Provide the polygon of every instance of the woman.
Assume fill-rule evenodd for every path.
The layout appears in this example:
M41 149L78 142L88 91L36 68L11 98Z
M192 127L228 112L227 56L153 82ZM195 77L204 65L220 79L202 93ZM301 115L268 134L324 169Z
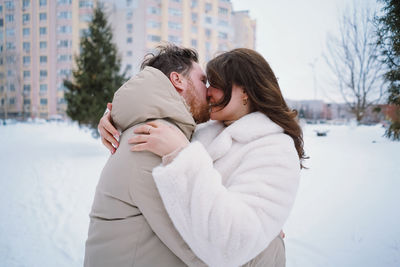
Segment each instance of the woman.
M182 133L161 123L151 122L136 129L137 135L128 141L133 144L132 151L150 151L163 157L163 165L153 169L153 176L167 211L178 231L197 256L210 266L238 266L244 264L262 252L279 233L288 217L294 201L299 181L302 162L305 158L303 147L302 131L296 120L296 112L290 110L284 100L276 78L269 65L261 55L252 50L240 48L221 54L208 63L206 73L210 84L207 94L209 99L211 121L197 126L191 144Z

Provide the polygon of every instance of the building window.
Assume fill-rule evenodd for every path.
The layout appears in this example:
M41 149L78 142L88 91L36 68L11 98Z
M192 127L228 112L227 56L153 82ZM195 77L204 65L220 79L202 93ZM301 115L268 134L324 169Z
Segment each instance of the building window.
M127 56L130 57L133 55L132 51L127 51Z
M15 36L15 29L11 28L12 29L6 29L6 36L9 37Z
M40 70L40 78L42 79L47 77L47 70Z
M9 87L9 91L14 92L15 90L15 85L14 84L10 84Z
M40 21L46 21L47 19L47 14L45 13L40 13L39 16Z
M61 48L67 48L72 46L72 40L61 40L59 41L58 42L58 47Z
M47 56L40 56L40 63L43 63L41 64L46 63L47 63Z
M191 28L191 32L195 34L199 33L198 32L198 30L197 26L192 26Z
M47 84L40 84L40 92L43 92L41 93L46 92L47 92Z
M30 20L30 14L24 14L23 13L22 18L23 23L28 23Z
M28 36L30 35L30 28L23 28L23 36L27 37Z
M47 105L48 101L47 98L41 98L40 101L40 105L44 105L43 106Z
M205 6L205 11L206 13L212 10L212 4L210 3L206 3Z
M5 6L7 10L13 10L15 8L14 1L5 1Z
M168 41L176 44L180 44L180 38L178 36L170 35L168 37Z
M30 71L29 70L25 70L24 72L23 70L23 77L26 78L30 78Z
M72 17L72 12L68 11L64 11L62 12L58 12L57 16L59 20L60 19L71 19Z
M228 13L228 9L227 8L219 7L218 12L220 15L227 15Z
M72 4L72 0L57 0L57 4L60 5L71 5Z
M80 19L81 22L90 22L92 19L92 15L90 14L83 14L85 15L80 15L79 19Z
M219 20L218 23L219 26L228 27L228 21L224 20Z
M57 33L67 34L72 32L72 27L68 25L62 25L64 26L59 26L57 30L59 32Z
M182 14L181 10L173 8L169 8L168 11L169 15L172 16L181 16Z
M29 84L24 84L23 87L23 91L28 93L28 91L29 93L31 89L31 85Z
M161 27L161 23L160 22L152 21L148 21L148 26L149 28L153 28L157 29L155 28L159 28Z
M156 7L149 7L148 10L148 14L159 15L161 13L161 9Z
M47 28L45 27L40 27L39 30L39 34L43 36L44 34L45 36L47 32Z
M192 0L191 3L191 8L195 8L198 7L198 0Z
M66 102L64 98L59 98L58 100L58 104L66 104Z
M72 55L66 54L62 54L64 55L59 55L58 58L58 62L68 62L72 61Z
M93 1L91 0L80 0L79 3L79 7L84 8L93 8Z
M208 16L205 17L205 22L208 24L212 24L212 17Z
M26 9L24 8L29 8L30 4L30 0L23 0L22 3L23 8Z
M47 47L47 42L45 41L40 41L40 49L46 49Z
M42 7L47 5L47 0L39 0L39 6Z
M133 11L132 10L128 10L126 13L126 19L129 20L133 17Z
M14 15L12 14L9 14L5 15L5 21L10 23L13 22L14 22Z
M30 64L30 56L23 56L23 64L26 65Z
M218 35L219 38L222 39L227 39L228 38L228 34L223 32L219 32Z
M205 29L205 34L207 38L210 38L211 36L211 30L209 29Z
M191 42L192 47L197 48L197 40L196 39L192 39Z
M9 99L9 104L11 105L15 105L16 101L15 102L15 97L13 97Z
M58 71L58 75L61 76L69 76L71 74L71 70L69 69L62 69Z
M128 37L127 39L127 43L130 43L128 44L132 43L132 37Z
M7 64L11 64L15 63L16 60L15 55L10 55L6 56L6 62Z
M60 83L58 86L57 90L60 91L67 91L68 90L64 85L63 83Z
M181 23L177 22L169 21L168 23L168 27L171 29L180 30L182 27Z
M133 24L132 25L131 23L126 25L127 27L127 31L128 33L132 33L133 29Z
M31 51L30 50L30 43L28 42L23 42L23 50L27 52Z
M15 50L16 48L15 43L13 42L7 42L6 45L6 49L9 50Z
M148 40L154 42L159 42L161 41L161 37L156 35L148 35Z
M191 13L191 17L193 22L196 22L198 18L198 14L196 13Z
M31 103L30 99L24 99L24 103L23 101L24 105L30 105Z

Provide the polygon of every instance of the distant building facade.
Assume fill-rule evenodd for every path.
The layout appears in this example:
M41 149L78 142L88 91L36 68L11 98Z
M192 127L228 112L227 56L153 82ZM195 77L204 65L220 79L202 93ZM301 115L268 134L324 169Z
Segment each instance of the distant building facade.
M250 18L247 11L233 11L231 0L17 0L0 0L0 118L4 118L7 113L9 117L35 117L48 118L57 114L65 115L66 105L64 98L63 80L71 77L74 66L74 55L78 55L80 50L80 38L87 28L96 4L103 3L114 33L114 39L122 59L122 70L127 69L129 75L137 74L141 62L146 54L153 51L155 47L164 41L196 49L200 56L200 61L203 65L220 51L225 51L238 47L246 47L255 49L255 40L256 22Z
M219 52L230 50L237 47L244 47L255 49L256 21L251 19L247 11L233 11L232 4L229 0L103 0L114 32L114 37L122 57L123 68L127 68L130 75L138 72L141 62L146 54L153 51L156 46L163 42L168 42L187 47L198 50L200 63L202 66Z

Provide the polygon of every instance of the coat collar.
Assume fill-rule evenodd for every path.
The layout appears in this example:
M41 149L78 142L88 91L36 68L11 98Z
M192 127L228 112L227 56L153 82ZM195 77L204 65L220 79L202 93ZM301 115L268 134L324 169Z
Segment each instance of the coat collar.
M216 121L210 121L197 127L195 135L196 139L205 145L210 155L214 161L222 157L229 151L232 146L233 140L240 143L247 143L270 134L282 133L283 129L278 125L270 120L267 116L260 112L253 112L239 119L227 127L224 126L222 122Z

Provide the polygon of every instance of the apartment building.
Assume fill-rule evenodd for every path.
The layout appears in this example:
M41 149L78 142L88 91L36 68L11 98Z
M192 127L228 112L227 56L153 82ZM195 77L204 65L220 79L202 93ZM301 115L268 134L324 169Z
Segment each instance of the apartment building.
M196 49L199 54L200 64L204 65L219 52L226 51L238 47L245 47L255 49L255 40L256 22L250 18L248 11L234 11L230 0L103 0L112 26L114 30L114 38L122 57L122 65L128 69L131 75L139 70L140 64L146 54L153 51L160 42L169 42Z
M234 11L230 0L0 0L0 118L4 118L6 113L10 117L35 117L48 118L57 114L65 115L66 105L64 97L63 79L71 77L74 66L74 55L78 55L80 50L80 38L86 29L91 18L94 6L99 2L103 3L114 33L114 42L116 43L122 59L122 70L127 69L129 76L137 73L144 56L164 41L196 49L199 53L202 66L219 52L241 47L255 48L255 36L256 22L250 18L247 11Z
M35 117L48 118L52 115L65 113L66 106L64 98L64 90L63 81L66 77L70 77L73 64L73 56L79 53L80 36L87 27L88 21L90 21L95 0L0 0L0 7L0 116L4 117L6 112L11 117Z

